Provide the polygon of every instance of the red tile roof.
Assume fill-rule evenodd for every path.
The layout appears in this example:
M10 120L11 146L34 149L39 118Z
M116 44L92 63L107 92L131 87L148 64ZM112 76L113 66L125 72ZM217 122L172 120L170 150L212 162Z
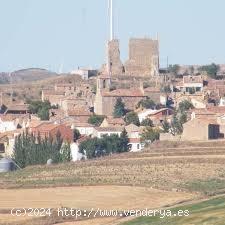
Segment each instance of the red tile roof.
M124 125L125 125L125 121L121 118L119 118L107 117L106 119L109 124Z
M140 143L141 142L140 138L129 138L129 143Z
M87 107L80 107L78 108L77 106L77 108L69 110L68 110L67 114L69 115L67 116L91 116L92 114L88 109Z

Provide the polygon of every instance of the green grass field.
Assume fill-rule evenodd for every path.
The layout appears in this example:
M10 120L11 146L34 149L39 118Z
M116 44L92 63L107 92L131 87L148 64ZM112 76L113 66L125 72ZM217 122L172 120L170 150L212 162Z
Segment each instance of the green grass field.
M155 217L140 217L130 221L120 224L121 225L224 225L225 223L225 197L221 197L195 204L170 209L172 212L172 214L179 211L180 210L188 210L189 212L189 216L175 217L170 217L160 218L159 216Z

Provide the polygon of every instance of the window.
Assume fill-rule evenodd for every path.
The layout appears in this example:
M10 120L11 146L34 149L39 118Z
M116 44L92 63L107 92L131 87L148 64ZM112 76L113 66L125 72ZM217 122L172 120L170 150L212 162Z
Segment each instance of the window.
M137 144L137 149L140 149L140 144Z

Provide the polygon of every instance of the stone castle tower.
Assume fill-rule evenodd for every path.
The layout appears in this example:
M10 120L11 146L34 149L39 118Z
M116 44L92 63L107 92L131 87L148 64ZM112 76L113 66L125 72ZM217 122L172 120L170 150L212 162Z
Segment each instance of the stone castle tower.
M108 58L107 67L108 65L107 71L112 75L122 75L124 71L123 65L120 58L119 40L115 39L108 41L107 50L107 54Z
M120 58L120 54L119 41L116 39L109 41L107 47L107 71L110 75L114 76L123 75L130 76L134 76L153 77L158 75L159 71L159 45L158 40L151 39L147 38L131 38L129 42L129 57L127 61L123 64Z

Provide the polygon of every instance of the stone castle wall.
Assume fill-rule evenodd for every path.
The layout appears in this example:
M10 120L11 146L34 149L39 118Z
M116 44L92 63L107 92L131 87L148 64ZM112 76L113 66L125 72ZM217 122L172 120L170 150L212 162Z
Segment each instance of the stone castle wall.
M129 46L129 59L126 61L125 66L125 74L127 75L140 76L144 76L153 75L152 72L153 74L154 67L158 68L158 54L159 56L158 49L158 42L159 41L145 38L143 39L130 39Z
M153 76L158 74L159 64L159 51L158 40L154 40L147 38L142 38L138 39L133 37L129 42L129 59L125 62L124 67L120 59L119 40L113 40L108 42L108 66L110 66L112 75L122 75L122 74L130 76Z

